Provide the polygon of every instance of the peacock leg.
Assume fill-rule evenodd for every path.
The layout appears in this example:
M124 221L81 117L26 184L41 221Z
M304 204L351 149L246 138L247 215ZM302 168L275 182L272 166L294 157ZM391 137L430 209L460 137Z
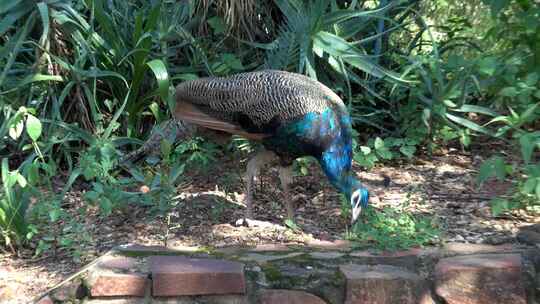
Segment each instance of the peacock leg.
M249 160L247 165L246 182L246 189L247 193L246 198L246 208L245 217L243 223L247 223L249 227L249 219L253 219L253 211L252 207L255 178L259 175L261 168L265 165L274 161L276 156L273 152L265 150L259 152L253 157Z
M284 196L284 201L286 206L287 212L287 219L294 221L294 214L293 203L291 199L289 191L290 189L290 185L293 181L293 165L286 167L279 167L279 176Z

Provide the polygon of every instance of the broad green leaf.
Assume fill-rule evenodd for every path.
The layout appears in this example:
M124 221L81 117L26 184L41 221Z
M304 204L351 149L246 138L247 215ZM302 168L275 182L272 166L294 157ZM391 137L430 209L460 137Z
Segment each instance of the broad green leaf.
M161 6L159 2L157 2L153 7L150 12L144 26L144 31L149 32L151 32L157 30L157 27L160 20L161 10Z
M17 182L22 188L26 187L27 183L27 182L24 176L19 173L17 173Z
M31 164L28 167L26 174L28 181L31 185L37 185L37 184L40 180L39 171L39 167L38 163L35 162Z
M481 59L478 64L480 72L488 76L492 76L495 72L497 68L498 62L496 58L494 57L487 57Z
M59 244L64 247L68 247L72 245L74 241L71 239L66 237L62 237L60 240Z
M341 59L345 62L357 68L370 75L380 78L388 78L395 81L402 82L407 82L407 80L403 79L396 73L385 69L371 61L368 56L339 36L323 31L321 31L313 36L313 47L317 47L330 55Z
M135 167L131 168L130 167L128 171L134 179L139 182L143 183L145 180L144 174L137 168Z
M529 163L532 157L533 152L536 146L536 145L540 143L540 132L533 132L535 133L530 133L523 135L519 138L521 149L522 156L525 163Z
M493 158L493 167L495 174L496 177L500 180L504 180L505 177L507 172L505 163L503 158L501 157L497 157Z
M491 133L488 129L473 122L464 118L452 115L453 114L446 113L445 116L450 120L470 129L477 132L489 135L491 135Z
M481 184L493 176L496 176L499 180L503 180L505 177L507 172L505 163L503 158L496 156L487 160L481 165L478 177L478 182Z
M139 11L135 17L134 28L132 37L132 41L133 45L137 45L137 43L140 39L142 34L143 26L143 19L144 15L143 11Z
M21 87L31 83L43 81L52 81L63 82L64 80L62 76L58 75L35 74L34 74L25 78L19 83L18 83L17 87Z
M504 87L499 93L499 95L506 97L514 97L518 95L519 93L519 91L514 87Z
M286 219L284 223L287 227L293 230L297 230L298 228L298 227L294 221L290 219Z
M445 105L451 108L455 108L457 106L452 100L448 99L444 99L443 102Z
M39 2L38 4L37 2L38 11L39 11L42 22L42 28L43 30L42 35L40 39L40 44L43 46L47 40L48 39L50 23L49 20L49 10L47 4L44 2Z
M241 61L234 54L228 53L226 53L222 55L222 59L226 65L235 70L244 70L244 66L243 66Z
M5 181L6 186L11 189L17 182L18 173L15 169L15 171L11 171L9 172Z
M99 197L99 193L95 191L88 191L84 193L84 198L89 202L97 202L97 201Z
M146 64L150 67L154 74L158 83L158 88L159 94L163 101L166 102L168 101L169 89L169 77L166 66L162 60L158 59L154 59Z
M532 87L536 85L539 80L539 73L535 72L533 73L529 73L526 77L525 81L527 85Z
M64 194L69 191L69 190L75 181L82 175L82 171L81 168L78 168L74 170L69 174L69 177L67 181L62 190L62 195L66 195Z
M109 77L114 77L119 79L122 80L126 87L127 89L129 86L127 80L120 74L116 72L110 71L104 71L97 69L92 68L89 70L83 70L75 69L81 76L86 77L92 78Z
M465 104L460 107L461 108L455 109L451 109L451 110L456 112L477 113L483 114L495 117L499 115L498 113L486 107L479 106L475 105Z
M363 154L366 155L371 153L371 148L367 146L361 146L360 149Z
M107 216L111 214L113 205L111 201L111 200L106 197L101 197L100 201L99 199L100 211L104 214L102 215Z
M491 206L492 214L495 216L497 216L506 211L510 209L510 202L507 200L498 198L491 201Z
M537 184L537 178L528 178L523 185L522 190L524 193L529 194L533 193L533 191L535 191Z
M431 110L427 108L425 108L422 113L422 120L426 127L429 129L431 128L430 122L431 114Z
M537 103L530 106L529 107L529 108L519 116L520 123L519 126L524 123L528 122L529 118L536 112L536 108L540 105L540 103Z
M26 123L26 129L27 133L34 142L36 142L39 138L41 134L42 130L42 125L39 119L34 116L30 114L27 114Z
M478 178L478 183L482 184L483 183L491 177L492 175L493 169L492 171L492 166L489 160L484 162L483 162L479 170L479 174L477 180Z
M393 156L392 152L385 147L386 148L376 150L377 154L380 156L384 159L389 160L393 158Z
M159 123L163 121L162 114L161 116L160 108L157 102L152 102L149 106L149 108L153 115L156 121Z
M8 160L7 158L3 158L2 161L1 172L2 184L5 185L7 184L7 180L9 175L9 165ZM6 190L5 192L7 192Z
M415 146L403 145L405 146L401 146L399 150L400 150L400 152L409 158L411 158L413 157L415 152L416 152L416 148Z
M378 150L385 148L385 144L383 140L379 137L378 136L375 140L374 145L375 149Z

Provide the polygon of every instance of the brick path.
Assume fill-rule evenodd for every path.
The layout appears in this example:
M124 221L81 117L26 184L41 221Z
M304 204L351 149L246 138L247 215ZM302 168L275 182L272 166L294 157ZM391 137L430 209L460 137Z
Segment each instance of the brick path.
M367 251L354 251L345 243L335 244L317 244L320 246L297 248L280 245L267 245L254 248L227 248L211 253L185 248L178 250L137 246L122 247L101 258L84 274L42 297L38 304L62 303L78 299L90 304L165 303L194 303L236 304L245 303L280 304L291 303L320 304L324 303L371 304L398 304L458 303L462 304L533 303L540 286L535 286L537 274L535 269L540 269L539 249L527 247L450 244L442 248L432 249L416 249L400 252L375 254Z

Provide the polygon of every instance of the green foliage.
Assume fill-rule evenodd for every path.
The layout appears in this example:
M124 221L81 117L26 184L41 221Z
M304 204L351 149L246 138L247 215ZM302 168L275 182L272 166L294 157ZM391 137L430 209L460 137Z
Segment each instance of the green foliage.
M362 44L376 39L376 35L371 34L371 28L377 20L384 18L388 12L406 10L405 6L399 7L404 1L395 1L388 5L372 10L341 9L327 1L319 0L302 2L282 0L275 1L286 21L280 28L274 42L261 46L268 51L265 66L276 69L284 69L306 74L313 78L317 78L331 82L336 79L326 78L324 74L329 72L342 79L333 84L339 86L351 97L351 82L364 87L368 87L368 82L359 77L359 72L395 83L405 82L400 75L377 64L376 60L365 51Z
M27 186L27 182L23 175L18 172L18 170L10 171L7 159L2 159L1 168L2 186L2 191L0 191L0 234L5 245L11 248L20 244L26 240L28 229L28 224L25 218L25 214L29 204L29 192L24 190Z
M539 103L532 105L521 114L516 113L510 108L511 114L506 116L502 115L494 118L490 123L497 123L501 124L496 134L501 137L508 133L512 133L512 141L521 153L521 162L516 164L507 164L504 158L497 156L492 157L484 162L481 166L477 181L481 184L493 176L500 180L504 180L509 175L513 176L516 182L511 195L510 199L504 198L497 198L492 201L492 210L495 215L517 208L538 208L540 205L540 161L537 157L533 157L535 151L540 151L540 132L536 131L532 132L522 128L523 126L533 121L537 121L540 117L540 113L536 113Z
M406 157L407 159L411 159L416 151L419 142L411 138L399 138L389 137L383 140L379 136L374 139L370 139L365 146L360 146L356 145L353 157L355 162L367 168L372 168L376 162L392 160L401 157Z
M195 137L195 138L186 140L178 145L175 150L175 154L177 155L177 159L186 164L199 169L203 170L207 169L210 164L216 161L216 155L219 151L217 146L211 142L207 141L200 137Z
M382 210L376 210L370 207L363 211L362 217L352 228L351 233L348 237L353 240L358 241L362 247L369 247L373 246L380 250L398 250L427 245L436 242L440 232L432 217L414 215L402 208L386 207Z

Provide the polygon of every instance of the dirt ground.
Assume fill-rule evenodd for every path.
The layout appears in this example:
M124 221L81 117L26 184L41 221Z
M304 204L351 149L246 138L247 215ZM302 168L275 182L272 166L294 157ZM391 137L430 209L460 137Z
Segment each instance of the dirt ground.
M256 189L254 212L257 220L269 223L263 227L244 227L235 225L236 220L242 218L243 212L244 189L240 178L244 165L224 156L209 172L191 175L179 189L178 204L171 214L168 228L166 218L150 216L148 207L134 206L106 218L99 217L95 211L81 220L91 241L82 247L80 260L75 262L68 252L59 250L54 257L50 252L46 256L34 257L31 249L21 252L19 257L8 254L0 254L0 303L23 303L42 293L79 269L85 264L116 246L130 243L171 246L188 245L220 247L234 245L249 245L265 243L292 243L303 244L312 239L331 240L341 238L350 220L342 217L339 196L328 183L317 165L312 164L309 175L295 177L290 198L284 198L278 186L279 182L275 168L265 171ZM492 181L479 188L475 180L481 157L450 150L439 156L418 159L413 163L398 163L377 167L368 172L361 172L360 168L355 168L360 179L372 190L372 203L375 207L394 206L407 202L409 211L435 216L443 231L442 241L495 244L516 242L515 237L520 228L535 223L540 223L540 217L521 211L499 217L492 217L489 207L489 200L498 195L506 195L510 183ZM283 224L286 211L281 202L285 199L291 199L296 205L296 220L299 230L288 229ZM84 202L81 198L82 191L72 191L67 197L69 212L75 212ZM387 188L383 184L383 175L390 177L392 181Z

